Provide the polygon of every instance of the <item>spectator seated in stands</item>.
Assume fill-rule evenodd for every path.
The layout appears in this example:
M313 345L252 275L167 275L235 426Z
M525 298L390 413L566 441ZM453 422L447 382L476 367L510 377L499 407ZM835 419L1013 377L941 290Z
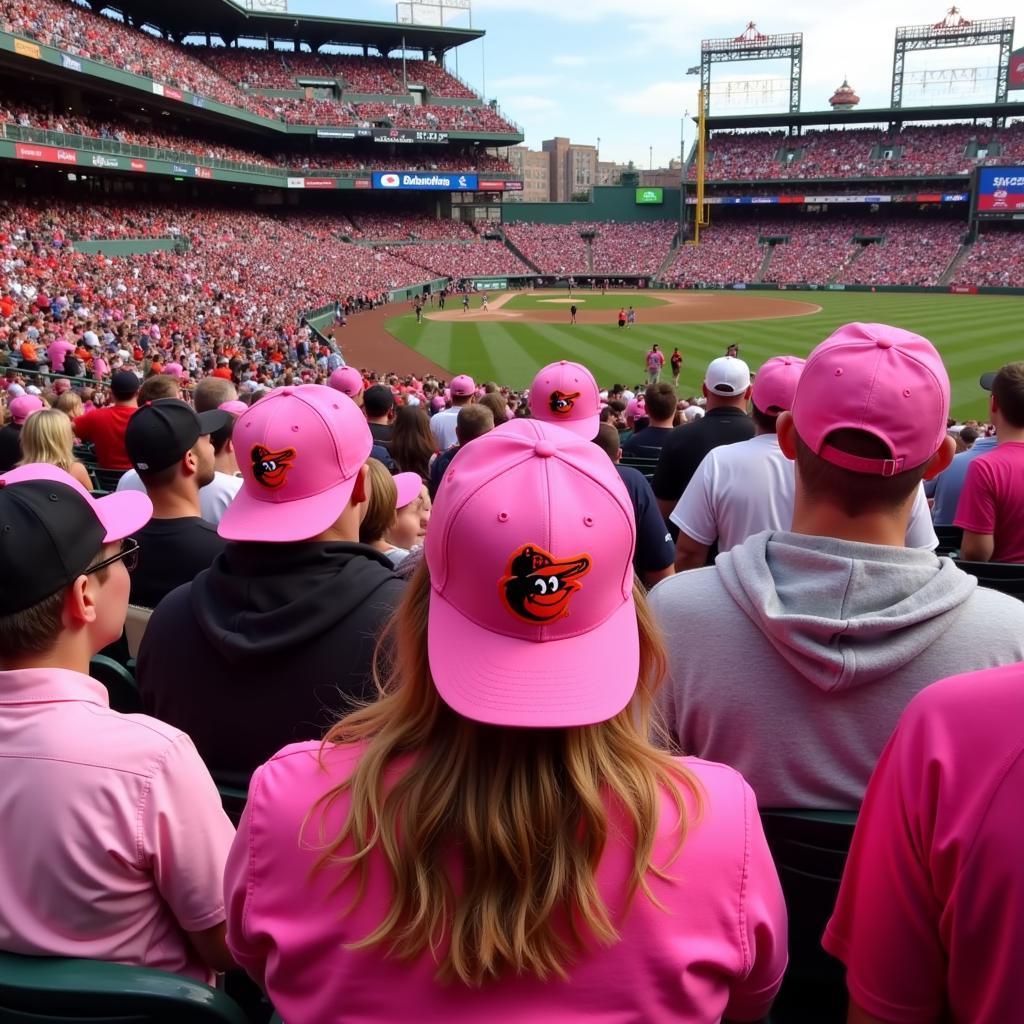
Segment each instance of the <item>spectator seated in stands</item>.
M671 433L678 404L678 399L674 388L666 383L655 383L647 386L643 396L648 422L646 427L632 434L622 446L623 454L631 458L648 459L657 459L660 455L663 444Z
M276 389L237 419L233 433L244 484L221 519L218 531L230 543L211 568L161 602L150 620L138 657L139 684L144 706L170 723L189 724L201 754L214 772L246 776L283 743L320 736L326 724L346 707L347 699L368 700L375 695L370 669L375 636L397 602L403 586L384 557L357 542L367 494L365 462L373 444L363 413L345 395L319 384ZM245 729L233 728L239 706L246 707Z
M583 1005L619 1007L630 1020L668 1021L685 1005L701 1020L756 1019L767 1013L786 966L785 908L750 790L732 769L691 759L674 760L650 747L644 738L661 649L633 579L634 521L620 480L608 458L589 441L540 422L522 419L507 423L466 445L442 483L425 553L390 629L381 700L340 720L323 740L289 745L258 770L226 872L230 948L286 1020L327 1021L341 1004L359 1005L367 1019L427 1019L470 1022L515 1015L524 1020L565 1020L590 1013Z
M5 472L14 468L22 459L21 437L27 420L34 414L45 408L45 404L37 395L21 394L10 400L11 421L0 430L0 472Z
M436 497L437 492L444 475L457 453L470 442L494 429L496 425L492 410L484 403L462 405L459 409L456 421L456 444L437 454L430 467L429 493L432 500Z
M457 418L462 407L476 401L476 386L472 378L463 373L453 378L449 387L452 405L435 413L430 419L430 427L437 443L438 451L442 453L457 442L456 431Z
M68 473L89 492L93 489L92 480L85 466L75 458L73 453L74 439L70 421L61 410L42 407L27 417L23 425L20 438L22 456L20 464L47 463L58 467Z
M669 679L660 703L673 742L702 756L723 758L748 775L761 807L856 809L885 742L901 711L918 690L946 674L1020 660L1024 654L1024 604L982 587L947 559L904 547L908 520L923 477L934 476L950 463L954 446L945 429L949 410L949 380L939 354L925 338L885 325L851 324L840 329L811 352L800 377L791 413L781 413L776 424L780 448L797 463L792 531L760 532L718 558L713 566L680 574L662 584L650 595L655 615L670 643Z
M101 467L117 470L127 470L133 466L125 445L125 435L128 422L137 410L137 395L141 381L133 371L123 370L113 374L110 387L114 402L111 406L93 410L76 419L73 425L75 436L94 445L98 463Z
M140 407L128 423L125 442L135 470L153 504L153 516L137 537L139 548L138 564L131 581L132 604L155 609L167 595L209 567L225 546L215 527L201 517L200 490L213 482L215 473L214 452L210 435L231 425L231 415L218 409L198 414L182 400L162 399Z
M0 788L5 840L0 845L0 927L5 951L27 955L108 960L171 971L212 984L214 973L234 966L224 940L223 870L233 832L209 775L187 735L155 719L111 711L104 686L88 676L90 657L120 637L127 610L130 566L137 550L131 538L148 520L152 508L146 495L131 492L94 499L69 474L51 465L27 465L0 477L0 577L0 740L5 756Z

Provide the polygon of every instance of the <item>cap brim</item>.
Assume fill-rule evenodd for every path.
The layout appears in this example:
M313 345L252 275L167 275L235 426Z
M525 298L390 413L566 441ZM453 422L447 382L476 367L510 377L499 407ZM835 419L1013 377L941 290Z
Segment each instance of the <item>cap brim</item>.
M998 371L991 371L981 375L979 382L981 388L987 391L991 391L995 379L998 374Z
M353 492L358 474L354 473L351 478L314 495L288 501L274 501L254 497L248 488L258 486L247 480L226 509L218 525L218 534L226 540L274 543L284 543L308 540L322 533L339 518Z
M396 509L403 508L417 498L422 490L423 484L419 474L408 472L395 474L393 478L397 491Z
M205 436L215 432L227 426L232 420L231 414L222 409L218 408L197 414L197 418L199 422L200 436Z
M535 419L546 424L564 429L587 441L593 441L597 436L600 425L600 412L591 416L570 420L547 418L534 415Z
M607 721L625 708L636 690L639 667L639 640L635 606L631 596L599 626L583 635L539 643L497 634L468 619L432 590L430 598L428 626L428 655L432 675L439 694L448 706L465 718L484 723L516 727L553 728L582 726Z

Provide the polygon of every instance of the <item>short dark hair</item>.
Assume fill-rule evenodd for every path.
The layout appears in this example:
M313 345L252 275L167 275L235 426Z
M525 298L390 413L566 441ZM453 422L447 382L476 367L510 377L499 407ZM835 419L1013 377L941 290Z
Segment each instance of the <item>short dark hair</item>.
M147 378L140 387L138 394L138 401L141 406L148 402L171 398L178 398L180 394L180 385L175 377L165 374L155 374Z
M765 412L760 409L751 400L751 417L755 424L761 433L776 433L777 415L772 415Z
M196 385L193 395L194 406L197 414L215 409L225 402L237 399L238 392L233 382L220 377L208 376L199 381Z
M959 435L967 447L973 444L981 434L980 430L974 427L964 426L959 433Z
M382 385L374 385L364 391L363 396L363 405L368 417L378 417L387 415L394 408L395 402L394 396L389 387Z
M466 444L495 428L495 421L493 412L487 404L479 403L462 407L458 414L456 422L456 435L460 445Z
M648 385L645 391L645 405L649 418L664 420L673 416L678 404L678 399L673 386L665 382Z
M213 432L209 435L212 446L213 446L215 455L221 454L225 446L232 437L236 417L232 416L224 426L218 430Z
M854 518L864 514L893 509L902 504L913 494L923 479L926 463L890 477L857 473L832 464L813 452L797 434L796 439L796 462L803 491L812 498L837 506L847 517ZM892 454L887 445L875 436L859 430L844 429L831 432L825 439L827 444L849 454L870 459L891 459Z
M1015 362L1007 364L1000 369L993 380L991 391L1004 418L1015 428L1024 428L1024 362Z
M598 432L593 439L593 443L603 450L609 457L613 461L614 461L621 446L618 432L612 424L608 423L601 423L598 428Z

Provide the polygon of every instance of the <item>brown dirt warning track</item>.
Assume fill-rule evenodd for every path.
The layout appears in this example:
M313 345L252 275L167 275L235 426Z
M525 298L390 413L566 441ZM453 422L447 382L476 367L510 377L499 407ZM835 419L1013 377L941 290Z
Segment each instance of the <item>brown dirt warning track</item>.
M819 312L821 307L813 303L744 293L720 294L689 291L671 292L653 292L663 303L638 310L640 322L661 324L760 320L805 316ZM347 363L360 368L380 372L391 371L421 375L431 373L446 379L450 372L418 354L390 334L384 327L385 321L409 311L409 303L400 302L350 317L347 327L335 329L334 334L341 346ZM522 292L507 292L490 301L487 312L480 310L478 296L473 297L474 308L463 313L459 298L451 300L459 305L454 309L424 311L424 317L431 320L482 323L564 323L568 316L568 301L553 300L549 309L505 309L506 303ZM615 310L586 308L587 292L581 292L577 321L586 324L613 324ZM630 295L651 293L622 292L623 303L627 305Z

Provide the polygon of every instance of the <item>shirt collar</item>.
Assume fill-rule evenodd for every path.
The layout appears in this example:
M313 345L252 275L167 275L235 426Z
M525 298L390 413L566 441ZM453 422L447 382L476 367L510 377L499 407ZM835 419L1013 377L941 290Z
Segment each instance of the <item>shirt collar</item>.
M78 701L109 707L109 697L106 688L97 680L72 670L57 668L38 668L0 671L0 706L5 705Z

